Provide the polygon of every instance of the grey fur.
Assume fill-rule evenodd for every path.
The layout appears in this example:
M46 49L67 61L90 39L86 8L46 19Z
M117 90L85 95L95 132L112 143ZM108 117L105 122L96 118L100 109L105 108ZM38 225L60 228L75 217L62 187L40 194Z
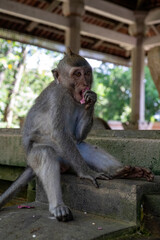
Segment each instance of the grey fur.
M92 81L92 75L86 77L87 68L90 72L91 67L81 56L79 60L77 55L76 55L69 56L69 64L70 63L72 56L76 59L77 70L78 68L82 72L77 85L77 77L72 73L71 77L68 72L72 72L76 69L76 66L65 66L69 71L60 72L56 69L53 73L56 79L44 90L36 100L35 103L28 113L24 126L22 140L27 156L27 163L28 164L32 178L33 176L33 171L41 181L43 185L47 195L49 203L49 210L59 221L68 221L73 219L72 214L69 208L63 203L60 182L60 163L62 162L72 167L79 177L91 180L96 187L98 187L97 178L103 178L105 179L116 171L121 166L120 163L107 153L90 145L83 142L91 128L93 121L94 105L97 98L95 93L90 90L85 92L84 97L86 100L86 104L81 104L74 99L74 91L82 89L87 86L91 87ZM6 200L5 199L6 193L0 198L0 205L1 207ZM27 184L26 178L24 182L23 175L20 178L22 182L21 185ZM14 183L15 189L18 189L20 184L19 181ZM68 61L65 55L65 62ZM106 172L105 174L99 171ZM64 63L62 59L61 64Z

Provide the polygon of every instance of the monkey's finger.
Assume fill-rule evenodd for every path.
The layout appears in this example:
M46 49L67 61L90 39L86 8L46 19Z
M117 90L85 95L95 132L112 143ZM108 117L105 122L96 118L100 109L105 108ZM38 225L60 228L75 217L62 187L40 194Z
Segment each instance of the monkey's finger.
M91 181L96 188L99 188L99 185L96 179L96 176L94 179L94 177L90 175L86 175L84 176L80 176L81 179L87 179Z
M86 104L85 107L86 111L90 106L90 104Z
M104 174L99 175L97 178L103 180L108 180L112 179L112 177L108 175Z
M62 213L60 208L57 208L56 211L56 217L58 221L62 221L63 220L62 217Z
M150 172L151 173L147 172L144 172L144 176L147 180L148 181L153 181L154 179L154 175Z
M93 184L96 188L99 188L99 185L96 179L92 178L92 180L91 180Z

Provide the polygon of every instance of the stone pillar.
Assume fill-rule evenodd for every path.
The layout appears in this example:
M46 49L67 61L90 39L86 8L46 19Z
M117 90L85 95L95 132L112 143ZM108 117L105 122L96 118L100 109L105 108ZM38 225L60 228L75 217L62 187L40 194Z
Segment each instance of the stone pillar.
M145 25L144 21L146 14L147 13L141 12L136 12L135 14L136 20L136 24L131 26L130 27L130 33L136 37L137 41L136 47L132 50L132 79L131 90L132 94L131 103L131 113L130 124L133 128L137 129L141 129L141 126L144 124L145 120L145 93L144 72L144 60L145 54L143 46L143 41L145 33Z
M80 34L82 17L84 13L84 0L66 0L63 4L63 14L69 18L70 26L70 27L67 31L66 29L65 40L65 44L66 48L68 47L74 52L78 54L80 49Z

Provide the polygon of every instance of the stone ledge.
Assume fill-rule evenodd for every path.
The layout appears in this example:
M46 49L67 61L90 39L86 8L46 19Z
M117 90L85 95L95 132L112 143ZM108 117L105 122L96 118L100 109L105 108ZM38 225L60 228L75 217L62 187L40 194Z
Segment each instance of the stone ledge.
M126 165L137 165L150 168L155 174L160 174L160 131L148 131L118 130L114 131L110 130L104 130L102 131L92 131L88 137L86 141L101 147L107 151L118 159ZM22 147L21 140L21 129L0 129L0 165L6 165L22 167L26 167L25 155Z
M65 223L59 222L54 219L49 219L48 207L44 204L40 204L32 203L32 206L35 206L35 208L29 209L18 209L15 207L7 208L1 211L0 216L1 220L0 229L1 239L14 240L12 239L21 240L26 240L34 238L41 240L65 240L87 240L104 239L104 238L109 240L115 237L122 236L126 234L132 233L136 231L136 227L134 223L123 222L89 214L85 214L82 212L77 211L73 211L74 220L70 222Z
M129 165L145 167L150 168L156 175L160 174L160 140L158 139L142 139L130 138L110 137L112 138L104 137L97 137L93 136L92 138L91 136L87 138L87 142L92 143L90 144L96 145L107 151L125 165Z
M141 180L129 180L121 179L106 181L99 180L100 184L100 188L96 189L91 183L85 180L81 180L77 177L73 175L65 174L62 177L62 182L63 198L65 203L72 208L78 210L100 215L107 216L111 218L124 220L133 222L138 223L140 219L140 206L143 195L155 192L160 192L160 177L158 176L156 177L154 182L149 182ZM36 199L41 202L48 203L46 196L40 183L38 181L37 186L37 194Z

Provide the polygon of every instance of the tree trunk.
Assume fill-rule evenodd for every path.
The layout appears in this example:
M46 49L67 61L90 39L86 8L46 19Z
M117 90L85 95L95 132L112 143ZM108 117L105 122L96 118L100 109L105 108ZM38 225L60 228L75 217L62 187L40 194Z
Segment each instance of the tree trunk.
M5 71L1 71L0 74L0 88L1 88L5 75Z
M4 69L0 71L0 89L5 78L5 69L6 71L5 67ZM4 53L4 57L6 57L10 54L11 50L11 46L9 46L7 51Z
M13 84L12 83L13 87L9 92L8 97L8 104L6 106L4 113L4 121L7 122L7 126L8 128L11 127L12 122L13 118L13 109L15 102L16 98L16 94L18 93L19 88L23 73L24 69L24 63L26 58L27 52L27 48L23 47L22 48L22 57L19 62L17 68L17 72L15 74Z

